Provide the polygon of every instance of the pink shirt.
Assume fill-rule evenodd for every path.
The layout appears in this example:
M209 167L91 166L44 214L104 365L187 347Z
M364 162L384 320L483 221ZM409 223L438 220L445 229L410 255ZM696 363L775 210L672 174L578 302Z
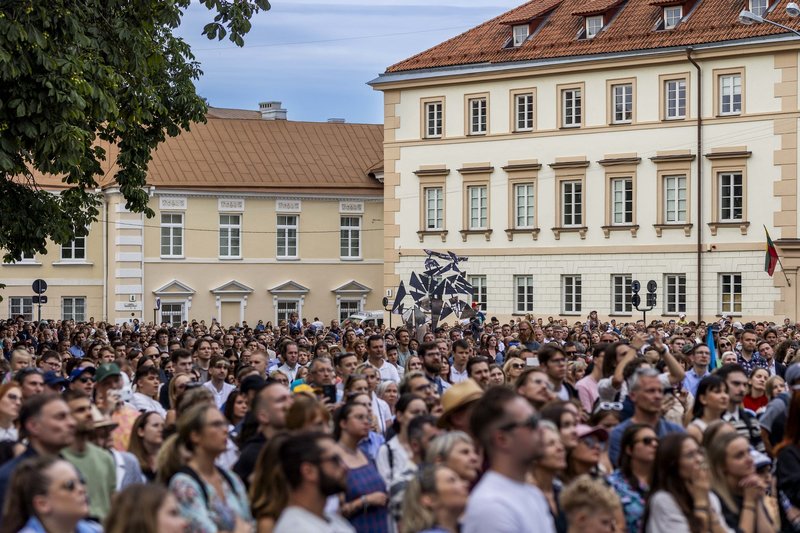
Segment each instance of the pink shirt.
M598 383L591 375L587 375L576 383L576 389L583 408L586 413L591 414L593 410L593 405L599 396L598 387Z

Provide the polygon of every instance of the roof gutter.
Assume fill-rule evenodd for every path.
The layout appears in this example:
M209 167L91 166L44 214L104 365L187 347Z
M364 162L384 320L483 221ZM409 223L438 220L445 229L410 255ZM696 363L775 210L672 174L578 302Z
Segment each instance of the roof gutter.
M693 48L688 46L686 49L687 60L697 69L697 112L696 135L696 145L697 177L696 181L697 213L697 249L696 253L697 281L697 318L698 324L702 319L702 254L703 214L702 185L703 181L702 132L703 116L702 101L702 71L700 66L692 56Z

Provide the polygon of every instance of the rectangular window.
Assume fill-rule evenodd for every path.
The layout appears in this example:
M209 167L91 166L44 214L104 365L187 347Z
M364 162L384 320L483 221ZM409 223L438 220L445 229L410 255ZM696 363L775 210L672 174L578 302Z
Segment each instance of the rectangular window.
M161 257L183 257L183 234L184 230L182 213L161 213Z
M473 302L477 303L481 311L487 311L487 281L485 275L474 275L467 278L473 289Z
M613 123L617 124L622 123L628 123L632 122L633 106L633 87L631 83L612 86L613 101Z
M665 223L685 223L687 219L686 204L686 197L687 193L686 186L686 178L683 174L673 176L664 176L663 180L664 192L664 201Z
M82 322L86 320L86 301L85 297L62 297L62 320L73 320L77 322Z
M582 119L582 100L581 89L568 89L562 90L562 127L580 127Z
M339 305L339 322L342 323L354 314L356 314L362 311L361 306L361 300L340 300Z
M473 98L468 100L469 112L469 124L470 122L469 132L471 135L484 134L487 132L487 100L484 96L480 98Z
M679 79L677 80L667 80L665 83L665 117L668 119L683 119L686 115L686 79Z
M612 292L611 296L612 300L612 312L616 314L628 314L632 313L630 285L632 280L632 274L617 274L612 276Z
M595 16L586 17L585 20L586 38L588 39L592 38L597 35L603 26L603 15L599 15Z
M219 218L220 220L219 241L220 243L219 254L221 258L237 258L241 257L240 237L241 229L241 215L220 214Z
M516 184L514 188L515 208L515 228L520 229L534 228L535 224L534 183L523 183L521 184Z
M443 134L443 101L436 101L425 103L426 137L429 138L440 138Z
M72 241L61 246L61 259L64 260L81 261L86 259L86 236L81 237L77 237Z
M566 275L561 277L562 285L562 312L565 314L577 313L581 312L582 286L581 276L577 275Z
M184 305L181 303L162 303L161 310L161 321L176 327L180 326L183 320L184 312Z
M750 0L750 11L756 15L760 16L764 16L767 11L769 7L769 0Z
M360 238L361 224L361 217L345 216L340 217L340 254L342 258L361 258Z
M525 313L533 311L533 277L526 275L514 276L516 292L516 304L515 309L517 313Z
M741 273L728 273L719 275L720 313L742 313L742 277Z
M425 188L425 204L426 208L425 225L425 230L439 230L443 229L443 191L441 187Z
M33 306L31 297L9 297L9 318L15 318L21 315L27 321L33 320Z
M298 222L298 215L277 215L277 249L276 254L278 258L297 258Z
M277 300L277 306L276 313L277 323L280 323L282 321L288 321L292 313L298 313L299 317L299 306L297 300Z
M513 46L518 47L522 45L529 36L529 25L525 24L526 25L517 25L513 26Z
M488 227L487 220L488 207L487 202L487 186L468 186L469 206L469 229L485 229Z
M720 112L721 115L731 115L740 114L742 110L742 99L741 74L731 74L729 75L723 75L719 76Z
M742 174L738 172L732 173L719 173L719 204L720 208L719 217L719 221L741 221L743 218L743 181Z
M665 295L665 313L669 314L686 313L686 276L683 274L667 274L664 281Z
M583 222L582 217L582 181L561 181L561 188L562 212L562 226L566 227L575 226L581 226Z
M623 224L632 224L633 220L633 180L630 178L611 179L612 192L612 224L616 225Z
M682 6L678 5L679 6L672 6L664 7L663 13L664 23L664 29L671 29L675 27L680 21L683 15L682 12Z
M515 131L532 131L534 128L534 100L533 93L525 93L515 95L515 115L516 119L515 126Z

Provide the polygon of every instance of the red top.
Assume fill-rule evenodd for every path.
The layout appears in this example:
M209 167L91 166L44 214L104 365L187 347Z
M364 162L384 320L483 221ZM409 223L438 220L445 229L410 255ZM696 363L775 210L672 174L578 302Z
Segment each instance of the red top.
M744 396L743 405L746 409L749 409L756 413L760 409L768 404L768 399L766 393L758 398L754 398L749 395Z

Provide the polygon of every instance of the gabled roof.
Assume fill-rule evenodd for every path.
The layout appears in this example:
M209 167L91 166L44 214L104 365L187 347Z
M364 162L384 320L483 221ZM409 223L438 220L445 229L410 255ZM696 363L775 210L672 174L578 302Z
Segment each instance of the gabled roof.
M549 12L562 2L562 0L544 0L536 2L530 2L525 4L506 13L497 19L500 24L511 25L523 24L528 22Z
M309 292L308 288L300 284L290 280L276 286L267 291L274 294L304 294Z
M215 294L248 294L254 292L254 290L248 286L235 280L232 280L220 286L209 291Z
M187 285L175 279L159 288L154 290L153 293L160 296L164 295L185 296L189 296L194 295L196 291Z
M332 292L339 294L365 294L371 292L371 288L355 281L356 280L350 280L350 281L332 290Z
M738 13L747 6L744 0L700 0L692 15L671 30L657 31L653 29L662 14L662 8L650 4L651 0L627 0L612 23L606 26L602 32L592 39L576 39L584 21L572 14L588 8L586 0L564 0L558 3L536 33L520 47L505 47L511 36L509 23L523 19L530 13L536 13L547 0L534 0L421 53L389 67L387 73L463 65L508 63L515 62L655 49L712 43L788 33L783 29L767 24L742 25L738 21ZM780 0L778 5L767 14L770 20L792 27L800 27L798 20L790 18L783 10L789 0Z
M594 0L584 4L572 12L572 15L579 16L587 16L601 14L621 4L625 0Z

